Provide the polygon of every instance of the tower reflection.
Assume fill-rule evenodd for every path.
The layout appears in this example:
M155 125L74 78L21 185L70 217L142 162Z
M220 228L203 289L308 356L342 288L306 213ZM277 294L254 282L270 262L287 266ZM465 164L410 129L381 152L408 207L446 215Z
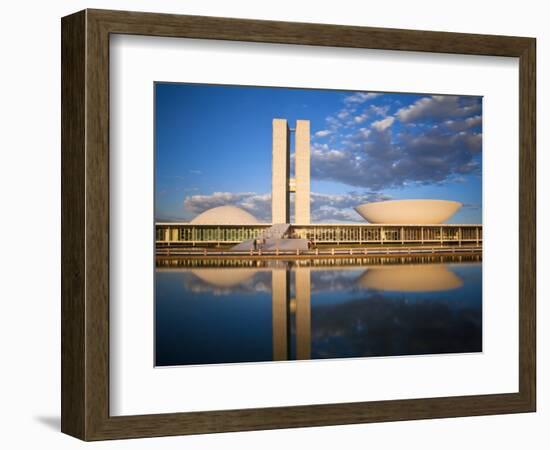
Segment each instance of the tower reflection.
M272 270L272 323L273 345L273 361L287 360L289 356L289 343L290 345L289 326L290 280L290 272L287 270Z
M295 272L296 311L295 315L296 331L296 359L310 359L311 355L311 273L311 269L309 268L297 268Z
M160 334L160 338L171 344L160 349L167 353L158 359L160 365L236 362L301 360L342 357L441 353L479 350L481 341L478 303L480 299L480 265L478 260L466 260L461 256L454 259L432 259L419 263L413 258L375 260L369 258L257 261L194 261L192 267L181 267L183 263L162 264L157 271L162 280L157 294L163 303L158 308L158 320L174 325L171 333ZM200 352L196 347L180 344L193 341L199 344ZM465 290L469 286L477 286L474 295Z
M295 356L297 360L311 359L311 271L310 267L302 268L298 267L294 270L295 276L295 298L291 298L291 279L289 270L276 269L272 270L272 307L273 361L290 360L292 351L291 344L291 323L295 323ZM290 321L293 314L294 320Z
M311 359L312 335L311 302L311 271L316 268L296 266L292 269L272 269L272 315L273 361L295 359L300 360ZM449 269L446 264L410 264L408 265L370 266L355 282L356 286L363 290L395 291L402 292L434 292L458 289L464 285L463 279ZM294 352L292 352L292 343L291 336L294 336ZM294 278L294 290L290 287ZM292 299L291 292L296 293ZM290 277L293 272L295 277Z

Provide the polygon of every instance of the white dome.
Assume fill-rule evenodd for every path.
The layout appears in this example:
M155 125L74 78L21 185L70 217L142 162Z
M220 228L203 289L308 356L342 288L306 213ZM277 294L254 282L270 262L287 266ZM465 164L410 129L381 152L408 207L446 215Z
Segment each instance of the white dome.
M439 200L417 199L399 200L367 203L358 206L354 208L362 217L370 223L377 224L436 224L443 223L459 210L462 204L455 201Z
M232 205L226 205L209 209L196 216L190 223L198 225L252 225L260 223L254 216L243 209Z

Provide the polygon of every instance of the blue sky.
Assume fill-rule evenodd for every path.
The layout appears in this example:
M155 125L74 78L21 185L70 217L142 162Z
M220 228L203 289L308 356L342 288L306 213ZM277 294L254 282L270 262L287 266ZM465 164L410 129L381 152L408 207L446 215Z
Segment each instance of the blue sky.
M208 208L229 204L243 207L262 221L271 222L271 130L273 118L286 118L292 128L297 119L310 119L312 140L311 153L312 222L363 222L352 206L367 202L393 199L426 198L456 200L465 204L448 222L453 223L481 223L482 123L482 97L341 91L168 83L155 83L155 215L157 221L187 221Z

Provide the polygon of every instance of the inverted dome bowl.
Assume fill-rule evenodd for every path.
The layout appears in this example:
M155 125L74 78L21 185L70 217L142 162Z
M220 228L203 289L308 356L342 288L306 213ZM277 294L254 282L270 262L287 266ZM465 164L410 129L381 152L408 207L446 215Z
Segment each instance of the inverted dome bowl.
M462 204L454 201L440 200L414 199L410 200L398 200L368 203L357 206L355 209L362 217L370 223L377 224L436 224L443 223L456 213Z

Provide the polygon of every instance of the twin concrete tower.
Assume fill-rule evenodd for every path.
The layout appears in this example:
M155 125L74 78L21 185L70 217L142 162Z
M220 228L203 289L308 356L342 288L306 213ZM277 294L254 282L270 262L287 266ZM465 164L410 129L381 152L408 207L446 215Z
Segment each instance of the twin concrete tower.
M295 129L289 128L287 119L273 119L272 170L272 224L290 224L290 194L295 193L295 212L294 223L302 225L310 224L310 122L306 120L297 120ZM295 152L294 179L290 175L290 132L295 132Z

